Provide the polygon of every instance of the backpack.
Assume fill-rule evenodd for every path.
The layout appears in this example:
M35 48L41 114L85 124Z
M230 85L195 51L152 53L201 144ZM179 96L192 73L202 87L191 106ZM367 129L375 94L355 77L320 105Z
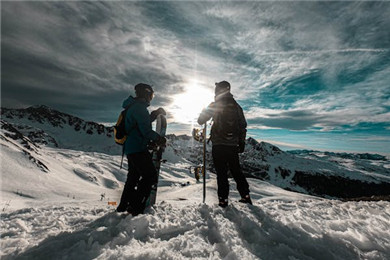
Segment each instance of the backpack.
M119 145L123 145L125 142L127 138L126 132L125 129L125 110L123 110L120 114L117 121L115 126L114 127L114 135L115 143Z
M222 109L216 113L213 119L214 121L213 134L225 140L229 141L238 140L241 131L239 123L238 104L234 99L230 99L222 104Z
M124 145L125 142L127 138L127 135L125 127L125 121L126 113L130 106L128 106L121 112L119 116L116 124L114 127L114 137L116 144L120 145Z
M125 127L125 123L126 113L129 108L132 105L129 105L121 112L119 116L116 124L114 127L114 135L115 143L119 145L123 146L122 151L122 156L121 160L120 169L122 169L123 160L124 154L124 144L127 139L127 135Z

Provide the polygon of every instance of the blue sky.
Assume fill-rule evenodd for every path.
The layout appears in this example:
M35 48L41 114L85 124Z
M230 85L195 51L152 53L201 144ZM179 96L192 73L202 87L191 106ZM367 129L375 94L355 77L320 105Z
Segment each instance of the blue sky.
M165 107L169 114L169 133L190 134L193 120L201 108L211 102L215 81L228 80L232 86L232 92L243 108L249 124L248 135L273 143L284 149L315 149L322 150L390 153L390 15L390 2L167 2L1 2L1 105L5 107L25 107L41 103L88 120L108 123L115 121L123 99L133 92L133 86L140 82L152 84L157 92L151 108Z

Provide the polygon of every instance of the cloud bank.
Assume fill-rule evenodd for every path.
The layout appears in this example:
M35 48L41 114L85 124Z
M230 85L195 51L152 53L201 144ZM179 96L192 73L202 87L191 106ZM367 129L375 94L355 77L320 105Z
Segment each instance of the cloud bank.
M141 81L152 84L156 91L156 99L152 102L153 107L164 106L168 110L174 103L174 97L192 87L213 90L214 82L228 80L232 85L232 92L243 107L253 133L260 131L285 130L292 134L298 132L365 133L367 140L370 135L389 139L390 117L390 30L390 2L144 2L2 2L1 9L1 106L20 107L37 104L43 104L96 121L114 122L122 100L133 93L133 86ZM175 122L177 129L186 129L185 125ZM170 115L170 121L174 122L174 116ZM195 80L198 85L190 85Z

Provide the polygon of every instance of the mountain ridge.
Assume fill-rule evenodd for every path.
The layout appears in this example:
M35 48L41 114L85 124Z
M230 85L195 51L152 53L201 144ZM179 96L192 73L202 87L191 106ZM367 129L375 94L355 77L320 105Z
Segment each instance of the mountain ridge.
M351 198L390 195L390 170L388 161L379 156L368 157L350 156L327 152L289 152L283 151L276 146L263 141L259 142L250 136L246 141L246 147L244 153L240 154L242 170L246 176L263 180L285 189L317 196L346 199ZM43 171L47 171L51 169L45 169L37 154L41 146L90 152L99 152L114 155L120 155L120 147L113 142L111 127L108 127L60 112L45 106L34 106L26 109L1 109L1 138L7 141L18 141L24 153ZM168 142L166 153L176 156L178 162L182 158L186 159L192 166L202 165L202 145L194 141L191 136L167 134ZM207 168L209 172L214 172L214 168L211 154L211 146L209 143L206 156L208 161ZM79 171L75 170L76 174L80 175ZM32 151L28 148L35 147ZM93 175L88 177L93 179Z
M113 127L107 127L102 124L84 120L78 117L70 115L42 105L40 106L33 106L22 109L16 109L0 108L1 119L9 124L13 124L15 128L26 136L32 137L36 135L37 142L41 142L53 147L81 150L84 151L92 151L103 152L111 154L120 154L120 149L112 142L113 132ZM48 141L42 141L41 135L46 135Z

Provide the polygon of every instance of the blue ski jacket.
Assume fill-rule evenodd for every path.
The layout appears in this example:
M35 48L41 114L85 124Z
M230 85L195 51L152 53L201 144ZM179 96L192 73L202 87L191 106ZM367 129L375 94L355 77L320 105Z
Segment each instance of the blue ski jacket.
M126 113L125 120L125 127L127 135L128 135L124 145L124 155L147 151L147 146L150 140L156 141L159 137L159 135L157 132L153 131L149 113L147 108L150 104L144 99L135 98L130 95L123 103L122 107L124 108L129 107Z

